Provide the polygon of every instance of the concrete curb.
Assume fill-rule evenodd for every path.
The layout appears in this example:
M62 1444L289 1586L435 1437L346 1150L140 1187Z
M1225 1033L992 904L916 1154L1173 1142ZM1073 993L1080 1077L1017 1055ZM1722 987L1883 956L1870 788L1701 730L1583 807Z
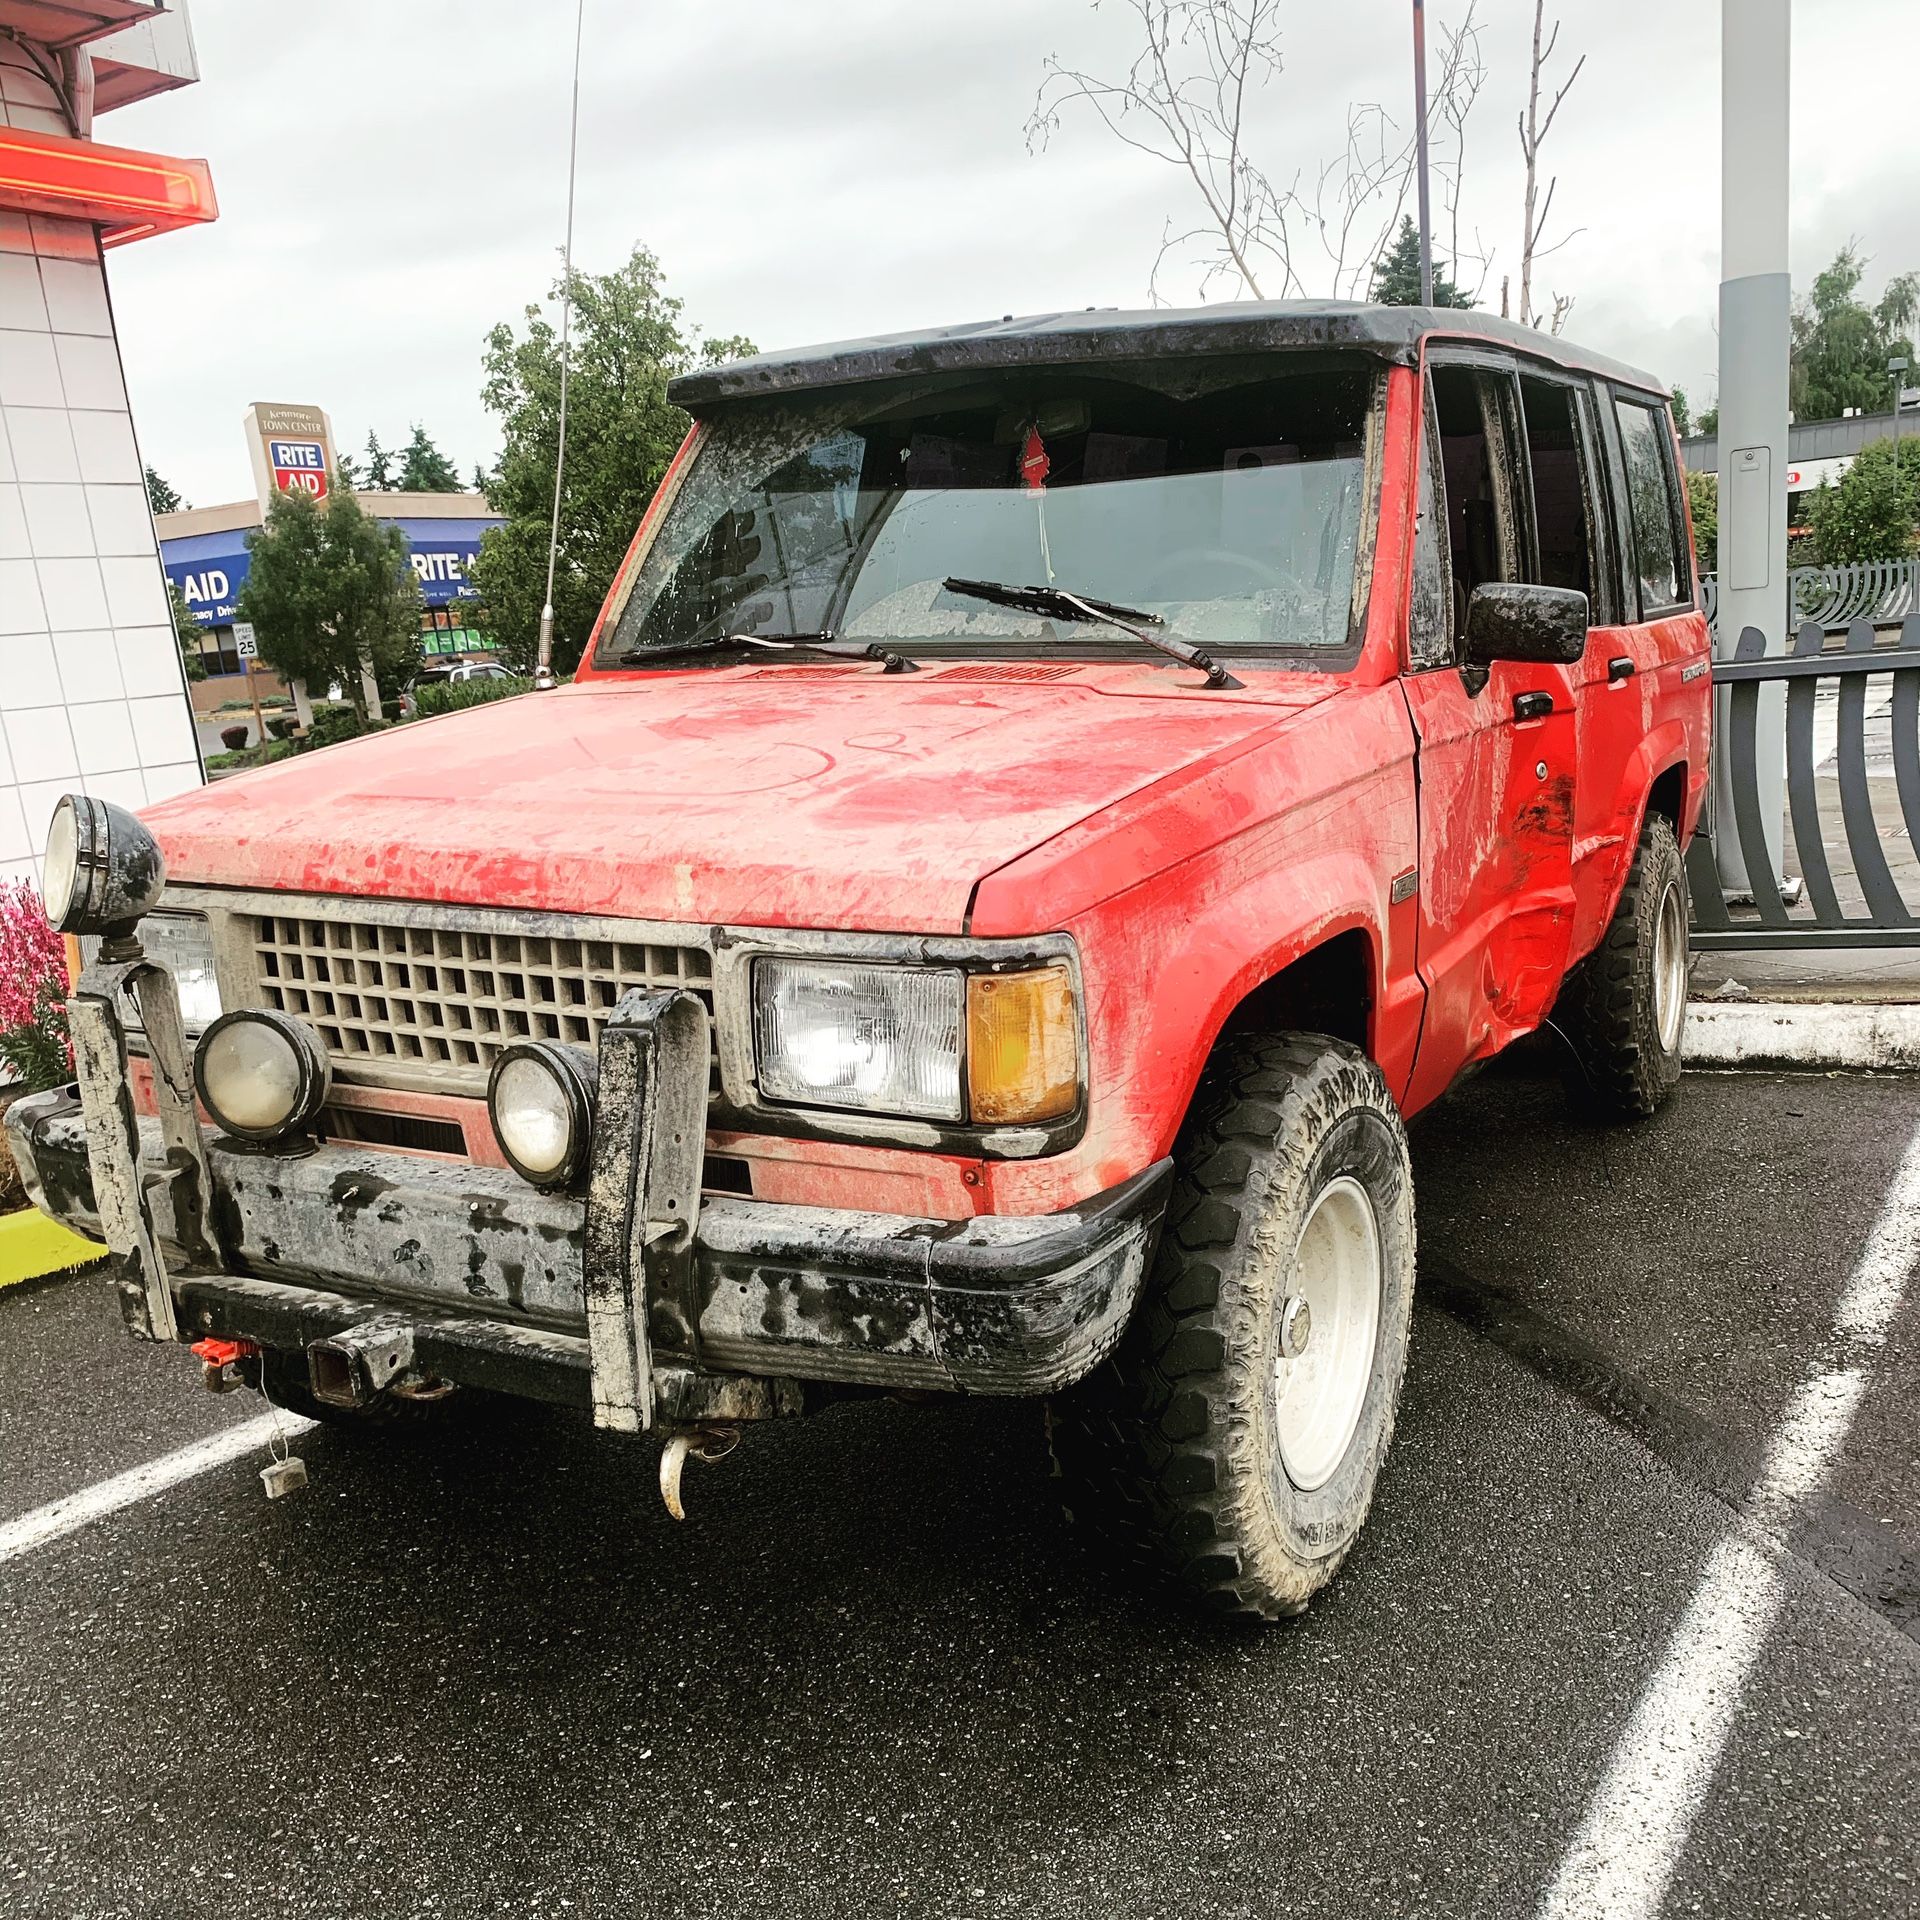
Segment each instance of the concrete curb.
M1690 1003L1683 1047L1687 1065L1704 1068L1867 1069L1920 1070L1920 1004L1758 1001L1717 1003L1695 1001Z

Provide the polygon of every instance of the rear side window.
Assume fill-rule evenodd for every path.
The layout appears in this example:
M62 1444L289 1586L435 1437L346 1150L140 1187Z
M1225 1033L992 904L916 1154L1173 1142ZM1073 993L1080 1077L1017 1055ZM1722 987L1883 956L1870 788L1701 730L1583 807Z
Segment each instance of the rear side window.
M1585 442L1575 389L1567 385L1523 376L1520 384L1531 471L1537 551L1535 584L1579 591L1594 599L1601 547L1590 454Z
M1683 566L1679 536L1680 513L1673 450L1663 414L1639 402L1616 398L1615 407L1625 468L1629 516L1634 538L1642 619L1685 602L1691 579Z

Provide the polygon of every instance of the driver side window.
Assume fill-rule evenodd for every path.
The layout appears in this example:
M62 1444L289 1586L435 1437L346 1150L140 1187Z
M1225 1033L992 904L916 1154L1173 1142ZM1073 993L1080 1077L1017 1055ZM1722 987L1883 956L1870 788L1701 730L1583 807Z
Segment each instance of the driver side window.
M1437 424L1442 473L1451 607L1451 644L1456 651L1464 640L1468 605L1474 588L1485 583L1517 581L1522 543L1512 484L1517 440L1513 418L1512 381L1505 375L1476 367L1439 365L1430 370L1431 413Z

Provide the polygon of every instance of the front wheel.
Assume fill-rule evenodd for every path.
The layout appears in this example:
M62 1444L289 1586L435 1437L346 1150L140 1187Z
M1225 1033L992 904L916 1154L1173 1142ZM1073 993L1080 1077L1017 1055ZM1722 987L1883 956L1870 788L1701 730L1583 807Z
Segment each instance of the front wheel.
M1404 1126L1377 1068L1353 1047L1319 1035L1248 1036L1224 1043L1209 1068L1176 1150L1176 1182L1146 1291L1113 1358L1049 1408L1054 1449L1073 1516L1166 1572L1183 1591L1220 1612L1269 1619L1296 1613L1332 1578L1361 1530L1390 1441L1408 1348L1414 1273L1413 1200Z

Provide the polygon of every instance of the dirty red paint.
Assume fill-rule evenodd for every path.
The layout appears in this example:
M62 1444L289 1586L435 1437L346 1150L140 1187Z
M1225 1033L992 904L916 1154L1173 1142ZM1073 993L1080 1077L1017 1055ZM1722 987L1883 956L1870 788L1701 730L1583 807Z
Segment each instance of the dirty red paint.
M1418 372L1395 366L1388 379L1371 592L1358 664L1337 675L1235 662L1244 691L1212 692L1171 661L1084 662L1044 680L990 681L963 662L929 662L915 675L767 668L583 671L572 687L405 727L170 801L147 814L180 881L738 926L1075 937L1083 965L1091 1074L1088 1130L1077 1146L1043 1159L985 1163L950 1154L716 1134L711 1149L751 1160L763 1197L937 1214L1050 1211L1122 1181L1168 1151L1209 1049L1235 1006L1285 966L1338 937L1364 958L1368 1045L1408 1112L1547 1014L1566 969L1592 948L1613 909L1655 783L1677 779L1680 838L1691 835L1706 778L1709 681L1681 673L1707 656L1700 614L1595 630L1575 667L1495 666L1478 694L1452 668L1410 674L1407 641L1420 416ZM1550 716L1518 722L1512 702L1524 690L1553 694ZM647 535L644 527L608 607L617 609ZM1074 662L1070 637L1050 648L1050 666ZM1625 655L1636 672L1610 683L1607 663ZM696 433L660 491L677 485Z

